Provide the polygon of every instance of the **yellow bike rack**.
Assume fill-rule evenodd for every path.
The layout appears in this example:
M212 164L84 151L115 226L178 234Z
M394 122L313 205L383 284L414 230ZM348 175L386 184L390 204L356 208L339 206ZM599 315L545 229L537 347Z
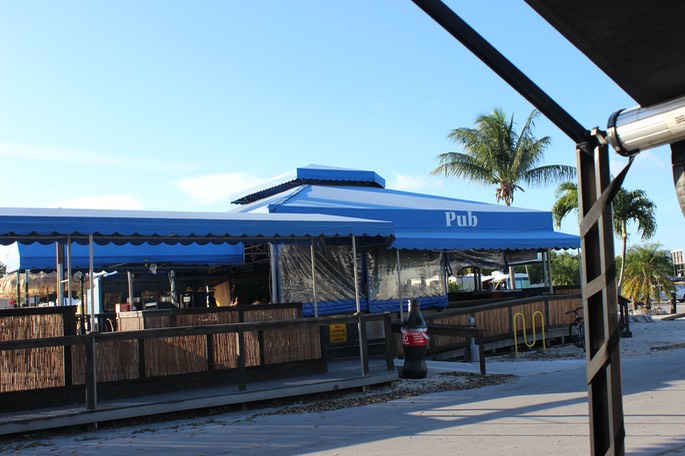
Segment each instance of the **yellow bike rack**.
M531 320L531 324L533 332L533 339L530 345L527 341L526 332L526 326L525 317L523 313L519 312L514 315L513 322L515 353L518 354L517 324L517 317L521 316L520 317L522 322L524 344L529 348L533 348L537 340L536 335L535 325L536 315L540 315L540 319L542 338L542 342L543 350L546 350L545 339L545 330L544 315L539 311L535 311L532 316Z

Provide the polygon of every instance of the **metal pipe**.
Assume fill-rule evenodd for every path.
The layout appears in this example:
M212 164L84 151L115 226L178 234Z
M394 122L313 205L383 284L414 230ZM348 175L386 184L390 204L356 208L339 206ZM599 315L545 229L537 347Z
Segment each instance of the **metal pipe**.
M56 247L57 266L56 289L56 305L60 306L64 305L64 245L59 241L55 243Z
M318 318L318 306L316 290L316 273L315 268L314 245L314 240L312 236L310 239L310 254L311 262L312 284L312 296L314 308L314 316Z
M280 302L278 295L278 286L277 265L276 248L273 243L269 243L270 266L271 280L271 302L273 303Z
M396 249L397 276L398 280L398 292L399 298L400 320L404 322L404 317L402 299L402 287L400 267L401 266L400 261L400 256L399 249Z
M134 310L133 287L133 276L132 272L128 271L127 270L128 290L128 294L129 310L132 311Z
M26 269L25 272L25 279L24 283L25 287L25 292L26 306L29 307L29 279L30 269Z
M90 330L93 331L98 331L98 325L95 319L95 311L94 288L95 283L94 274L94 269L93 246L93 234L89 234L89 239L89 297L91 313Z
M356 315L359 317L358 322L358 331L359 347L361 370L362 376L366 376L367 372L365 367L366 363L364 345L364 341L362 336L365 332L362 325L366 324L362 321L361 314L358 278L357 254L356 247L356 237L352 235L353 262L354 261L353 267L354 275L355 298L356 306Z
M552 269L551 249L549 247L546 252L546 260L545 267L547 271L547 275L549 286L549 292L550 294L554 294L553 278Z
M71 245L71 240L70 235L67 235L67 259L66 257L67 265L67 276L68 274L67 283L67 294L70 307L73 303L72 298L73 300L72 288L71 284L72 278L72 268Z
M16 302L15 306L20 308L21 283L20 276L20 272L18 269L16 272Z

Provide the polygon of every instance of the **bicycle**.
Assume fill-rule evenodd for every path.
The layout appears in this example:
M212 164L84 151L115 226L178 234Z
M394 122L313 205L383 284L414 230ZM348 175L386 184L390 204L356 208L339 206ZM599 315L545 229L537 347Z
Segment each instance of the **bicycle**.
M582 306L572 310L570 310L564 313L567 314L574 313L574 321L570 324L569 329L569 335L571 339L576 346L582 348L585 352L585 345L584 322L583 317L578 314L579 309L580 310L584 308Z

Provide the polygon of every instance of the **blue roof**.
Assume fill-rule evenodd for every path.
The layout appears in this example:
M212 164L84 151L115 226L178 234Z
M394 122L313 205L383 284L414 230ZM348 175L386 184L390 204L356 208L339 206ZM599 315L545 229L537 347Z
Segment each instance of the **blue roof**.
M349 186L302 185L235 209L241 212L299 213L317 213L391 221L395 224L395 239L391 246L401 249L441 250L481 249L486 250L505 250L578 248L580 244L579 237L554 231L551 212L512 207L380 188Z
M253 189L242 195L236 196L232 204L247 204L282 192L289 189L305 184L342 185L368 186L381 188L385 188L385 180L373 171L358 170L311 164L305 167L296 168L296 172L276 177L273 182L258 189Z

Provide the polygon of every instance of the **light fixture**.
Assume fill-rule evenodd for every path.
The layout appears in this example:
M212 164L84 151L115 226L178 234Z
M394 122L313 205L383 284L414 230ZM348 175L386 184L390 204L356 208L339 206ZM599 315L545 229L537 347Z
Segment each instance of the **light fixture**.
M149 269L150 271L153 275L157 273L157 265L155 263L151 263L153 264L150 264Z
M617 111L610 116L607 127L608 141L620 155L629 156L646 149L685 140L685 97L681 97L648 107L636 107Z
M672 153L673 178L676 194L681 210L685 216L685 96L647 107L637 107L617 111L610 116L607 127L607 140L619 154L626 156L634 155L643 150L663 145L670 144Z

